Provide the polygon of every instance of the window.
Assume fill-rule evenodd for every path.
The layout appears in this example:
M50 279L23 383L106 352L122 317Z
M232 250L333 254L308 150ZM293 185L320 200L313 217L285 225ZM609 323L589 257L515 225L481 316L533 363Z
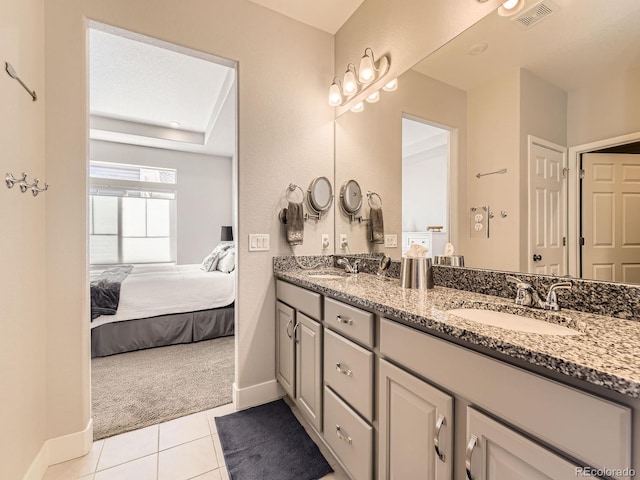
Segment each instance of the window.
M176 170L96 162L90 162L89 228L91 264L143 263L171 263L176 261L176 193L177 179Z

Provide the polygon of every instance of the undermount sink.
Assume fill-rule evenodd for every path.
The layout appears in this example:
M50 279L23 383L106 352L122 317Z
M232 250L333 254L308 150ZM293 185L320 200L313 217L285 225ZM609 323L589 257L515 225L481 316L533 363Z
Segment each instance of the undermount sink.
M334 273L316 272L310 272L306 274L308 275L306 276L319 279L343 279L345 278L345 274Z
M472 308L460 308L458 309L447 310L448 313L467 320L514 331L547 335L562 335L566 336L575 335L580 335L581 332L559 325L541 320L508 313Z

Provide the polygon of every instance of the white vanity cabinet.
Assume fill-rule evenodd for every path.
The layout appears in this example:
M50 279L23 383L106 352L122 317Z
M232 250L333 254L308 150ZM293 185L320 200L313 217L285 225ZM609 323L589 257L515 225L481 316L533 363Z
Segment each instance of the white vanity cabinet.
M321 316L321 295L278 280L277 285L276 320L276 378L311 424L320 432L322 428L322 366L323 328L320 322Z
M378 435L378 479L383 480L417 478L435 480L452 480L453 471L453 398L447 394L405 371L384 360L379 361L379 412Z
M465 475L468 480L532 480L569 479L578 477L579 466L546 449L515 431L507 427L474 409L467 407L467 445L465 453Z

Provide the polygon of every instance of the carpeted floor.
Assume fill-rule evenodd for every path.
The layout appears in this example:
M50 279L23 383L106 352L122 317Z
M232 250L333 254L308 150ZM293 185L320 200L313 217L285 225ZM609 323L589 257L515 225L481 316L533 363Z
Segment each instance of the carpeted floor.
M234 337L230 336L196 343L156 348L92 359L92 396L94 440L100 439L209 409L232 402L232 384L234 376Z

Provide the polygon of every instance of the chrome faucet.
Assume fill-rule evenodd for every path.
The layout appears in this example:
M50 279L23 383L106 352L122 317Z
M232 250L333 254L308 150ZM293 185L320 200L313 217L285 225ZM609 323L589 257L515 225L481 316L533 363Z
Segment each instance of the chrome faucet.
M572 285L571 282L559 282L551 285L545 301L543 302L531 284L523 281L513 276L507 275L506 280L516 284L517 291L515 301L517 305L527 306L546 310L559 311L560 308L557 302L557 297L556 290L561 289L571 289Z
M517 291L516 295L515 302L518 305L533 307L542 309L544 304L539 296L531 284L523 281L513 276L507 275L505 280L516 284Z
M354 261L353 265L351 264L350 263L348 259L343 257L343 258L338 259L336 263L337 263L338 266L344 266L346 274L347 273L355 274L359 273L359 266L360 260L358 259Z
M542 307L547 310L557 311L561 310L557 302L557 297L556 290L561 289L571 289L573 285L569 282L559 282L551 285L545 301Z

